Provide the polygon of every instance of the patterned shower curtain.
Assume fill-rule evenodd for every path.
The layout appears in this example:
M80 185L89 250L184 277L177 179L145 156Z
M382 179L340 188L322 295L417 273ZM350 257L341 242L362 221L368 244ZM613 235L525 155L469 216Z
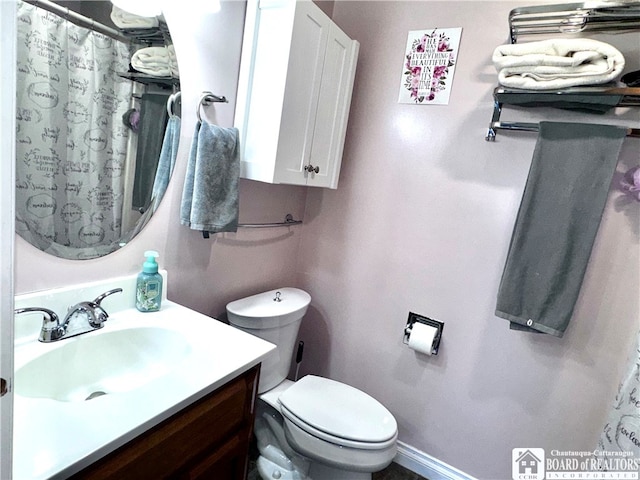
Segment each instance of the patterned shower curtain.
M132 90L131 81L120 78L116 72L128 71L130 52L127 45L104 35L76 25L54 14L22 2L18 3L18 41L16 191L17 231L21 236L42 249L68 258L78 249L73 258L92 258L118 241L121 233L125 162L129 132L123 123L123 114L129 109Z
M618 392L598 444L598 450L605 452L602 459L620 458L634 460L640 464L640 333L639 331L635 343L629 358L626 373L619 386ZM604 470L610 470L609 465L603 461ZM613 456L607 455L606 452L611 452Z

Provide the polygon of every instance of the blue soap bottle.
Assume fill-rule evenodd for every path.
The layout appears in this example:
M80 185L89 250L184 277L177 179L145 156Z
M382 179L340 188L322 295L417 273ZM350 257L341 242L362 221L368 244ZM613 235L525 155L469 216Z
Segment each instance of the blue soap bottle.
M158 273L158 265L155 259L160 255L155 251L145 251L146 262L144 262L142 272L139 273L136 284L136 308L142 312L149 312L158 311L161 305L162 291L162 286L163 280L161 274Z

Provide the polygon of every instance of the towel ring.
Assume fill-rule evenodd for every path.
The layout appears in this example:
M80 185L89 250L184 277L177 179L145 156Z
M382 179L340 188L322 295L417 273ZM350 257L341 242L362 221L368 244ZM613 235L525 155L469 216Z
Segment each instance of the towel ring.
M174 112L174 106L175 104L181 96L181 92L179 91L170 95L167 101L167 112L170 117L173 116L177 116Z
M229 103L225 96L218 96L206 91L202 93L199 99L196 111L198 121L202 122L200 110L203 105L207 106L213 103Z

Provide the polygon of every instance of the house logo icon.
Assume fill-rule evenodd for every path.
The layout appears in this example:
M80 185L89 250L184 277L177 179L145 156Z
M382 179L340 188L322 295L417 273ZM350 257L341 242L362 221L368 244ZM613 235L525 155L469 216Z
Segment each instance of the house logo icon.
M513 480L544 480L545 476L545 454L544 449L538 448L514 448L512 451L512 476Z

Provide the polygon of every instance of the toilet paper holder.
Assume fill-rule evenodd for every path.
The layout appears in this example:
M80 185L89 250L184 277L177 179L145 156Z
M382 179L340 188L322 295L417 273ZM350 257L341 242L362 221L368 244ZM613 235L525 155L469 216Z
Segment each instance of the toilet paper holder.
M444 326L444 323L440 321L411 312L409 312L407 323L404 330L403 343L408 345L409 339L413 326L416 322L428 325L437 329L437 332L433 340L431 355L437 355L441 339Z

